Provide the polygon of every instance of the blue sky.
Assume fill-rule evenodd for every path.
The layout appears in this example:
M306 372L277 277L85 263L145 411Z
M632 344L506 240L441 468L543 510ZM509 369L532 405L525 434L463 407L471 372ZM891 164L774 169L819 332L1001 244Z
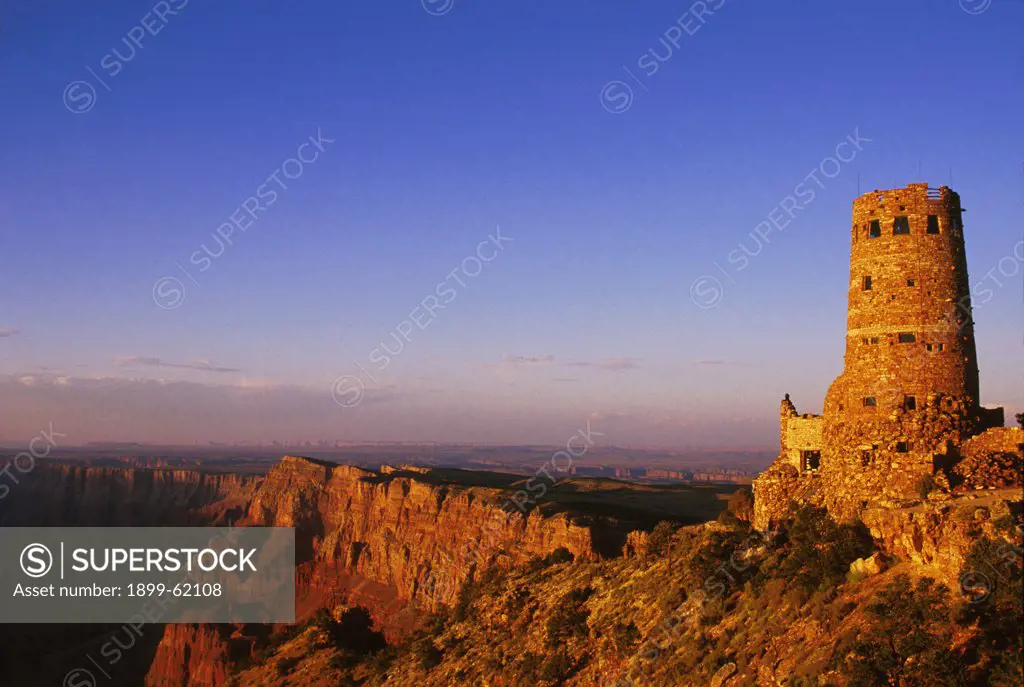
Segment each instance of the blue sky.
M1007 0L806 3L709 0L695 10L690 2L472 2L280 3L258 0L80 3L16 0L5 9L0 70L5 86L0 133L0 370L6 439L30 437L50 421L69 427L70 441L314 438L559 442L588 418L603 423L612 444L772 445L779 397L789 391L801 410L815 411L842 364L851 202L858 193L920 181L952 185L963 197L972 282L993 274L1003 284L976 314L984 401L1022 409L1022 270L1013 252L1024 215L1022 2ZM853 132L870 141L832 177L821 176L814 200L741 271L727 258L774 209ZM203 270L191 260L213 235L311 136L322 142L271 204ZM457 297L409 332L403 350L381 371L369 357L446 278ZM450 276L499 228L511 241L461 287ZM707 275L720 280L722 298L708 309L691 300L691 284ZM346 374L357 387L335 385Z

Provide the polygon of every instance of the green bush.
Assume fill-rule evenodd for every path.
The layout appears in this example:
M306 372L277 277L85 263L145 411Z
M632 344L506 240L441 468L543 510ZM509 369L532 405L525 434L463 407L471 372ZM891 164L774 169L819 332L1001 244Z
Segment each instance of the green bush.
M589 612L585 605L586 600L593 594L593 589L588 587L581 589L576 589L566 594L557 601L552 608L546 626L548 646L552 648L560 647L564 641L572 637L586 636L588 632L587 623Z
M865 687L881 685L968 685L959 657L951 650L954 626L952 622L948 588L929 578L921 578L915 587L907 575L900 575L887 587L877 594L866 610L872 625L849 646L847 653L836 662L849 687Z
M794 519L786 526L786 540L781 548L775 552L775 560L761 566L763 573L772 577L790 580L794 584L808 591L826 588L837 584L844 580L853 561L870 555L874 551L873 539L863 523L849 524L837 524L825 509L805 505L796 508Z

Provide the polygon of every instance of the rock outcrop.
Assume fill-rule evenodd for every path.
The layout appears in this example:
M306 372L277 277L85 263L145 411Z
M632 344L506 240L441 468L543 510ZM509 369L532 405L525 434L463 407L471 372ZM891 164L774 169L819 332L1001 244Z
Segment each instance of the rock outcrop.
M428 483L424 474L391 472L382 474L349 466L338 466L288 455L270 471L251 501L245 525L296 527L298 562L312 561L315 567L341 570L393 587L401 598L429 607L452 604L466 578L491 565L518 563L564 546L579 559L595 556L590 528L573 523L567 514L545 516L539 508L525 515L517 511L506 512L500 490L478 487L470 488Z

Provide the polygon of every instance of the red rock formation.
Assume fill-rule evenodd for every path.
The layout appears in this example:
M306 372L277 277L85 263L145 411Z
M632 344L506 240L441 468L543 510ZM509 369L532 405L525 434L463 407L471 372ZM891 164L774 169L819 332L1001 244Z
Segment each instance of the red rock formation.
M348 466L334 466L288 455L270 471L251 502L247 524L262 526L296 526L299 560L313 560L317 566L342 570L393 587L401 598L429 606L451 603L474 567L479 570L494 564L521 562L563 546L578 557L593 557L593 542L589 528L573 524L565 514L546 517L537 509L525 516L517 511L505 516L500 490L434 485L409 476L384 475Z
M145 687L213 687L224 684L228 678L231 659L239 656L232 656L231 626L195 625L168 625L145 680Z
M231 521L244 526L287 526L296 528L298 618L308 617L320 606L346 600L369 607L382 631L393 632L415 623L414 607L434 607L454 603L464 582L491 565L509 565L565 547L579 559L595 557L591 527L573 523L566 513L546 514L544 505L524 514L510 507L500 489L443 485L428 472L394 471L385 474L288 456L261 478L183 470L94 467L40 463L0 506L0 525L214 525ZM251 653L254 639L231 625L170 625L165 629L146 681L147 687L213 687L222 683L236 660Z

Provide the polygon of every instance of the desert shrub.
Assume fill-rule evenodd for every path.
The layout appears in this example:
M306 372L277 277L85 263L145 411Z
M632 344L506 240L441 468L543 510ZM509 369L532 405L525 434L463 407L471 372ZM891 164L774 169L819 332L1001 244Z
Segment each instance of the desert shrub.
M671 551L672 538L677 528L673 523L666 521L660 521L649 535L647 546L647 554L649 558L659 558L669 556Z
M845 578L853 561L871 554L874 549L873 540L863 523L849 524L837 524L825 509L805 505L796 508L794 519L786 527L786 540L780 550L776 551L776 560L761 566L763 574L787 580L808 591L834 586Z
M694 551L687 564L687 587L693 589L700 589L710 596L719 597L742 586L742 576L750 572L751 564L740 560L752 540L739 530L716 530L709 533Z
M473 601L476 596L476 590L470 578L467 577L460 589L456 603L452 613L452 617L455 622L462 622L468 619L471 615L471 606Z
M573 554L565 547L559 547L548 554L544 561L548 566L552 565L570 562L574 560Z
M586 636L588 632L587 623L589 612L585 605L586 600L592 595L593 589L589 587L573 590L561 597L553 606L546 624L547 641L549 646L553 648L559 647L564 641L572 637Z
M630 621L627 625L618 621L613 627L611 631L611 636L617 651L621 654L628 654L633 653L641 638L641 634L634 622Z
M951 649L954 626L951 621L948 589L930 578L921 578L915 587L906 575L900 575L891 584L876 595L866 609L871 625L849 647L845 655L839 656L836 665L850 687L865 687L879 685L968 685L959 657Z
M438 648L430 637L424 636L414 641L412 645L412 650L417 662L422 669L429 670L442 663L444 652Z
M386 642L382 633L373 631L373 621L368 610L362 607L354 607L343 612L337 622L323 609L315 616L314 623L329 636L335 646L344 651L348 651L358 656L366 655L380 650L386 647Z
M284 676L290 674L301 661L301 656L294 656L292 657L285 657L278 660L275 665L275 670L279 676Z
M984 538L974 544L966 559L960 578L960 590L966 602L958 616L958 621L966 625L977 625L981 631L976 647L978 654L977 677L986 684L1001 687L1024 685L1022 670L1024 663L1024 580L1021 549L1011 542Z
M556 684L560 684L571 675L573 667L573 662L563 649L549 655L545 661L540 671L541 680L553 682Z

